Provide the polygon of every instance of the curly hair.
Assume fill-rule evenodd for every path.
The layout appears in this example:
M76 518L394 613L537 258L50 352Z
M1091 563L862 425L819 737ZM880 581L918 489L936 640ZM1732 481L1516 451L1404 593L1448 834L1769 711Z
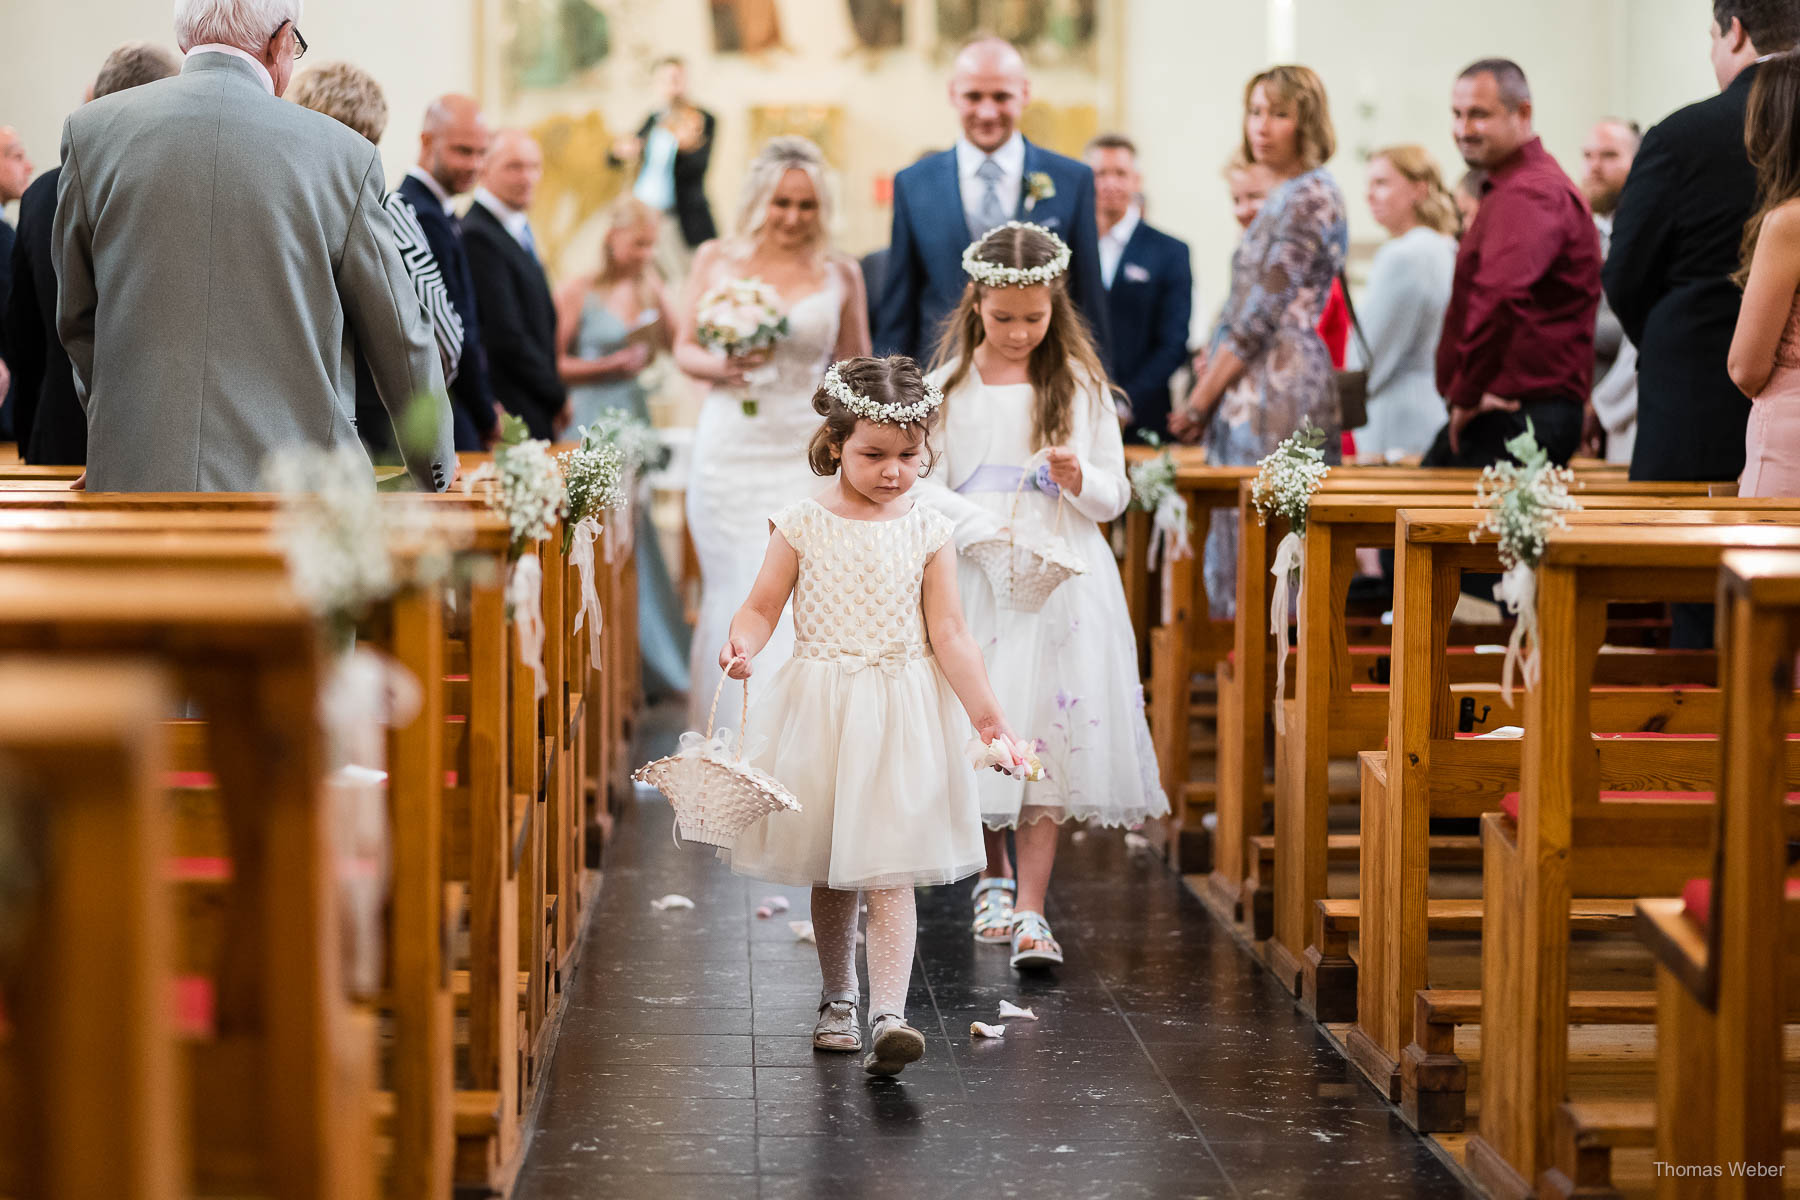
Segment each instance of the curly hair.
M916 403L925 395L924 372L913 358L898 355L883 358L857 357L836 364L840 381L855 393L880 404L904 406ZM822 386L815 391L811 405L824 421L808 442L807 461L816 475L827 477L837 474L844 446L862 419ZM931 463L928 437L940 417L940 409L932 409L922 423L899 426L915 433L917 442L925 448L926 458L920 474L928 474Z

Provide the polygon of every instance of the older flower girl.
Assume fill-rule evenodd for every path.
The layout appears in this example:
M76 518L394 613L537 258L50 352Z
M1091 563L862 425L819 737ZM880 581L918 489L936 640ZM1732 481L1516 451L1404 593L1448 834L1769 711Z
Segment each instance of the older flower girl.
M930 501L957 520L960 547L1008 523L1015 537L1063 538L1088 569L1058 585L1038 612L1002 607L986 574L965 557L959 572L961 594L1001 704L1039 736L1044 778L982 776L978 786L982 816L990 829L1017 828L1017 896L1007 873L1003 838L989 834L989 866L975 890L974 936L983 942L1010 942L1015 968L1060 965L1063 956L1043 913L1061 822L1073 819L1127 827L1168 812L1149 735L1125 595L1099 524L1120 517L1130 497L1119 424L1092 340L1065 289L1070 250L1054 232L1017 221L994 229L964 254L969 284L946 329L932 378L946 394L939 468Z
M835 481L823 493L775 513L764 564L747 601L734 617L719 663L733 678L745 680L791 597L796 640L793 654L768 685L751 721L770 740L751 762L791 788L802 810L773 814L744 831L724 856L738 873L789 885L808 885L823 986L813 1041L818 1050L860 1051L855 950L859 890L867 898L872 1051L863 1064L873 1074L894 1074L924 1054L924 1038L903 1017L917 930L913 887L961 880L979 870L984 858L973 771L963 752L969 733L958 701L984 742L1014 743L961 613L951 521L909 495L925 461L927 432L943 399L910 358L856 358L830 368L812 403L825 420L808 447L812 470Z

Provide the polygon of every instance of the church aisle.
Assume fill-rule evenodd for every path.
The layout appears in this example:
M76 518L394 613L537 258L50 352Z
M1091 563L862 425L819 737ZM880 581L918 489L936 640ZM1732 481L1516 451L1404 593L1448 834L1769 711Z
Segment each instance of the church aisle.
M1446 1170L1170 874L1145 857L1132 857L1117 831L1064 841L1049 913L1069 959L1057 975L1021 976L1009 970L1005 951L970 939L966 886L919 892L920 934L908 1018L928 1036L927 1058L893 1081L867 1077L857 1056L815 1054L809 1043L819 985L814 947L797 939L788 922L806 920L807 893L735 878L702 849L673 847L668 805L643 791L609 844L600 900L570 999L537 1132L516 1193L518 1200L596 1198L736 1200L951 1195L1119 1198L1295 1196L1347 1192L1380 1197L1465 1195ZM1009 1020L1003 1040L971 1040L970 1021L995 1022L1002 998L1035 1009L1037 1023ZM781 891L795 907L768 920L754 915L761 898ZM692 898L695 908L654 911L650 902L672 891Z

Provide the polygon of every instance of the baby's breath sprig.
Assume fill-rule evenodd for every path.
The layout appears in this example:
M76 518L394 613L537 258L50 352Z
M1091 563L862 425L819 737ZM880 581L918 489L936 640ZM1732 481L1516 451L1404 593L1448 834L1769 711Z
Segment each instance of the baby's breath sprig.
M1293 532L1303 536L1311 496L1319 490L1331 469L1324 461L1325 432L1305 420L1299 429L1283 441L1259 463L1259 470L1253 485L1252 498L1260 523L1266 524L1270 517L1286 518Z
M1165 497L1174 492L1177 469L1171 450L1164 448L1156 457L1139 463L1131 467L1128 472L1132 496L1132 505L1142 511L1154 512ZM1153 447L1161 444L1156 439L1149 442Z
M619 453L624 474L630 477L639 477L649 470L659 468L666 457L667 451L655 429L651 425L624 409L607 409L601 411L583 431L584 440L591 435L597 440L612 445Z
M548 538L567 509L568 495L563 475L546 441L528 438L524 422L510 415L503 418L501 443L494 451L492 466L480 469L467 479L464 486L472 491L479 482L489 482L484 496L488 507L508 520L511 545L509 557L515 560L521 557L530 543Z
M601 512L622 507L627 503L623 455L616 444L605 439L603 434L591 427L584 429L579 447L560 456L567 492L567 517L563 531L563 553L568 554L573 540L575 526L588 517L597 517Z
M1563 514L1581 507L1569 492L1576 479L1570 469L1553 465L1546 450L1537 443L1533 426L1528 419L1526 430L1504 445L1512 459L1485 468L1477 484L1477 506L1488 510L1480 527L1470 535L1473 542L1484 531L1498 536L1498 554L1503 567L1510 569L1521 564L1534 569L1541 560L1549 531L1568 527Z

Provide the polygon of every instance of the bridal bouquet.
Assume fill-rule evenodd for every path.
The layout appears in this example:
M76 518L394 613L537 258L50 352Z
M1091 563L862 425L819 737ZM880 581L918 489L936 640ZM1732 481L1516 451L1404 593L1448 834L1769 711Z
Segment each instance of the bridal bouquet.
M1513 675L1517 668L1527 689L1535 685L1539 671L1535 608L1535 574L1550 530L1568 527L1563 514L1581 507L1568 491L1575 478L1571 470L1553 465L1546 451L1536 442L1534 429L1528 419L1526 430L1504 446L1513 459L1485 468L1477 485L1477 506L1489 509L1473 540L1483 531L1497 534L1499 557L1505 572L1494 590L1495 599L1517 618L1506 652L1502 680L1502 698L1511 705Z
M1152 536L1147 566L1154 571L1165 548L1170 562L1192 558L1190 513L1187 501L1176 488L1177 468L1171 452L1165 448L1156 458L1135 465L1128 471L1133 506L1152 515Z
M697 313L696 340L704 347L731 357L741 357L771 348L788 334L788 316L781 310L779 293L772 287L755 277L725 280L708 290L701 298ZM740 406L746 416L757 416L758 404L748 387L773 380L773 369L765 366L748 372Z
M1290 589L1301 587L1302 547L1310 499L1321 487L1331 468L1324 462L1325 433L1307 421L1260 462L1252 490L1252 502L1262 524L1272 515L1288 520L1289 531L1278 545L1271 573L1278 580L1271 595L1270 624L1278 645L1274 717L1278 731L1284 730L1284 693Z

